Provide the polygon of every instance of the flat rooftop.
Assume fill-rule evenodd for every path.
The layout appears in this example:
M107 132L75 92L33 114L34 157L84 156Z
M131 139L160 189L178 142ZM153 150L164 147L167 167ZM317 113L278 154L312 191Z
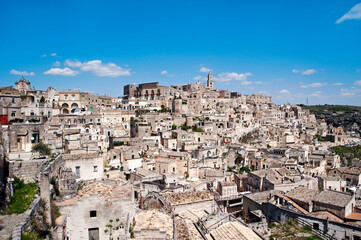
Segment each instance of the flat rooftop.
M188 204L190 204L198 202L212 201L213 199L209 191L188 191L188 192L168 193L162 193L162 195L166 201L168 203L173 206Z
M134 231L142 231L142 229L158 229L162 231L165 231L171 237L173 237L173 221L170 215L160 212L156 210L151 210L147 211L142 211L135 215L135 222Z

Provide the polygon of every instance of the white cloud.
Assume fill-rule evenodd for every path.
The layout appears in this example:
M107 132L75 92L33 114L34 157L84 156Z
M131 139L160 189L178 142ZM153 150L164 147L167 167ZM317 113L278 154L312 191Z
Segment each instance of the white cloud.
M282 89L284 90L281 90L277 93L284 94L290 94L290 91L286 89Z
M357 86L361 86L361 80L357 80L359 81L354 81L354 83L353 84Z
M345 97L353 97L357 95L357 94L361 92L361 89L360 89L354 87L350 88L340 89L340 96Z
M359 4L354 5L349 11L336 21L336 24L342 23L343 21L353 19L361 19L361 3L357 3Z
M161 73L162 75L166 75L168 77L174 77L177 75L173 74L168 74L168 71L167 70L163 70Z
M251 83L249 82L247 82L247 77L251 76L253 75L249 72L245 73L239 73L231 72L233 73L224 72L219 74L218 75L218 76L214 78L215 81L220 82L237 81L242 81L246 83L242 83L243 85L247 85Z
M57 56L57 54L56 53L52 53L49 55L53 56Z
M48 55L46 54L42 54L41 57L46 57Z
M327 83L314 83L307 85L303 85L303 83L300 83L300 87L303 88L318 87L322 87L327 85Z
M302 75L311 75L317 72L315 69L309 69L302 71Z
M340 83L335 83L332 85L339 86L344 85L344 83L342 83L338 82Z
M66 60L64 64L67 66L75 68L80 68L80 70L86 72L90 72L96 75L96 76L105 77L131 76L129 75L131 75L130 69L125 69L113 63L104 63L103 64L101 60L93 60L86 62L81 62L77 60L71 61L73 60Z
M56 61L53 65L53 66L58 67L62 64L58 61Z
M208 79L205 77L201 76L197 76L193 78L194 80L201 81L205 81Z
M315 92L314 92L310 95L313 97L320 97L322 92L321 91L317 91Z
M76 60L73 61L68 59L66 61L65 59L64 65L67 66L75 68L79 68L83 65L82 64L80 61Z
M75 76L79 74L79 72L77 71L75 71L67 67L65 68L52 68L49 70L45 72L44 73L44 74L49 75L54 75L71 76Z
M14 70L14 69L10 71L10 74L16 75L29 76L34 76L35 74L34 72L20 71Z
M317 71L314 69L310 69L302 70L292 69L292 72L295 73L299 73L303 75L311 75L316 73Z
M200 72L208 72L212 70L210 68L202 67L200 68Z
M241 85L249 85L253 82L247 81L243 81L242 80Z

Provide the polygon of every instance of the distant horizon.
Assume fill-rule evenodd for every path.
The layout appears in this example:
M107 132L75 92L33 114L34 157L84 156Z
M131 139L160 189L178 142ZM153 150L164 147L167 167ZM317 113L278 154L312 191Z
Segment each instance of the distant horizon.
M245 2L233 1L227 2L209 1L205 4L201 2L187 1L171 1L157 2L141 1L133 2L111 1L102 2L94 1L66 1L58 2L41 0L34 2L19 0L19 1L0 1L0 86L13 85L22 75L38 89L45 89L49 86L59 89L80 89L97 94L120 97L123 93L123 86L131 83L158 82L163 85L182 85L197 81L205 83L208 71L212 70L215 81L215 88L238 92L248 95L260 93L272 97L275 104L302 104L307 98L310 105L322 104L361 106L361 0L339 1L335 0L306 2L272 1Z
M337 106L350 106L361 107L361 105L356 105L338 104L331 104L327 103L321 104L313 104L295 103L282 103L278 104L276 103L274 104L281 105L285 105L290 104L295 105L314 106L334 105ZM97 93L93 91L82 91L82 89L81 88L71 89L58 89L54 87L54 88L58 91L69 91L80 90L80 92L85 92L92 93L96 95L101 95L113 97L120 98L124 97L124 94L118 96L114 96L106 93ZM31 81L24 77L27 81L30 81L31 85L31 87L35 87L36 90L45 91L50 87L52 87L54 86L48 86L45 90L41 89L37 89L36 87L32 85ZM243 94L245 95L249 95L256 94L258 93L253 93L249 94ZM264 95L267 96L271 96L272 98L272 102L274 103L272 95ZM139 83L139 84L148 83L150 82L141 82L143 83ZM8 86L0 86L1 87L9 87L10 85ZM226 90L224 89L214 89L217 90ZM129 83L124 85L123 86L127 85L132 83ZM14 87L14 84L10 86ZM168 86L168 85L166 86L171 87L170 85ZM22 77L18 78L21 79L21 78Z

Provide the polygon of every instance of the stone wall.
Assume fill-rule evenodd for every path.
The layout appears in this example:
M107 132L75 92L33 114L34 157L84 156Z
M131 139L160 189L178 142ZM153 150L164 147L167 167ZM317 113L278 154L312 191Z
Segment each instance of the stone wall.
M39 173L40 173L40 169L46 165L48 161L47 159L36 159L32 160L25 160L27 161L20 160L10 161L9 164L9 176L12 177L17 177L23 180L24 180L25 183L34 182L36 181Z
M14 227L12 235L12 240L21 240L22 236L22 232L24 232L30 224L30 222L32 218L36 213L40 207L41 198L39 197L37 197L32 203L28 209L24 214L22 218L18 224Z

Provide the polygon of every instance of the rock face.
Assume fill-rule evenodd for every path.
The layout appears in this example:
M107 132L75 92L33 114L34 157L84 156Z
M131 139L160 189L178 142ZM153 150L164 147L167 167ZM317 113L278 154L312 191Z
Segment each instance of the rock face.
M77 192L78 184L77 184L75 175L70 168L62 167L61 167L59 172L60 172L57 178L58 179L58 183L57 181L59 191L64 195L74 194Z
M25 160L20 160L10 161L9 166L9 176L13 177L17 177L20 179L24 180L24 183L35 182L36 182L38 175L43 167L47 164L48 160L46 159L32 159L34 160L29 160L23 161Z

